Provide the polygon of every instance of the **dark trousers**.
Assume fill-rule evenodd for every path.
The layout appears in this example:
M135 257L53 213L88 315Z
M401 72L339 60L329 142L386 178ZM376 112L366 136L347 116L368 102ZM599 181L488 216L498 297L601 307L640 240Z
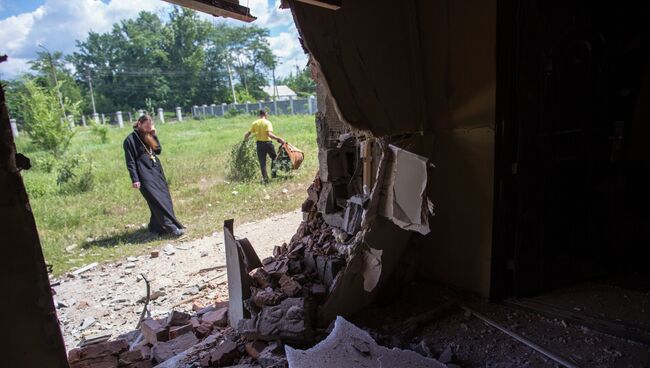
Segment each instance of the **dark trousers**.
M275 177L276 171L276 164L275 160L277 156L272 141L257 141L256 147L258 159L260 165L262 176L264 180L268 180L266 165L266 159L267 153L271 160L271 169L273 177Z

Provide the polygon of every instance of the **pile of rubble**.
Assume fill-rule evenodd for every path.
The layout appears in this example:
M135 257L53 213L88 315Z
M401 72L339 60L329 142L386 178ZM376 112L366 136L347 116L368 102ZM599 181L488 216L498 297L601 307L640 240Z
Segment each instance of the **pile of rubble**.
M239 364L254 364L264 367L287 367L283 343L306 347L314 345L316 333L316 310L325 299L338 273L346 265L345 248L337 241L336 230L323 221L322 215L314 211L308 211L298 230L289 243L274 248L273 256L259 261L259 266L248 271L243 284L249 285L250 293L242 302L247 313L235 329L229 325L228 311L230 302L222 302L202 308L196 304L192 314L172 310L167 317L162 319L146 318L141 321L139 328L113 341L107 341L71 350L68 357L71 368L102 367L218 367ZM238 243L244 242L250 245L246 239L238 239ZM314 191L315 183L309 191Z

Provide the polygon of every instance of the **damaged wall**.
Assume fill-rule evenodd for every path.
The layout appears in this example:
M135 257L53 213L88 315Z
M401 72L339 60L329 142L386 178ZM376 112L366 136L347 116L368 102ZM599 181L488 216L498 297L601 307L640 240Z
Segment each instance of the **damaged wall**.
M367 130L379 137L413 132L412 137L395 144L430 159L438 167L431 172L427 193L436 207L436 215L431 222L431 233L421 240L421 276L457 286L488 296L490 280L490 259L492 240L492 201L493 189L496 55L496 1L371 1L347 2L341 9L334 11L291 1L294 18L306 46L319 65L329 90L334 97L342 119L356 129Z

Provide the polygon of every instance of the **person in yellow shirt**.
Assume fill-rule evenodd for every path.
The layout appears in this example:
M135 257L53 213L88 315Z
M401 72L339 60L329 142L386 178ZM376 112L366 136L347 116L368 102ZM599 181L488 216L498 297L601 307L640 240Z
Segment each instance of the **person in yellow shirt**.
M285 141L281 138L273 134L273 128L271 123L268 119L267 112L264 110L259 110L259 118L252 123L250 129L244 136L244 141L247 141L251 134L255 135L256 139L256 149L259 162L264 183L268 182L268 178L266 166L266 156L268 155L271 159L271 169L272 177L276 178L276 168L275 161L277 155L271 141L273 139L283 145Z

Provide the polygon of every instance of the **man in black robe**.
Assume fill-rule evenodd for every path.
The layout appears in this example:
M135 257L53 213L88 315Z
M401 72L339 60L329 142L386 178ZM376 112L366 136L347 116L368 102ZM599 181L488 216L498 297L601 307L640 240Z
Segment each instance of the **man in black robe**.
M134 125L134 130L124 141L125 160L132 182L132 187L139 190L147 202L151 212L151 217L148 227L151 232L161 235L170 234L177 236L183 235L183 226L175 217L172 201L161 163L157 157L161 152L161 146L156 134L152 119L147 115L142 115Z

